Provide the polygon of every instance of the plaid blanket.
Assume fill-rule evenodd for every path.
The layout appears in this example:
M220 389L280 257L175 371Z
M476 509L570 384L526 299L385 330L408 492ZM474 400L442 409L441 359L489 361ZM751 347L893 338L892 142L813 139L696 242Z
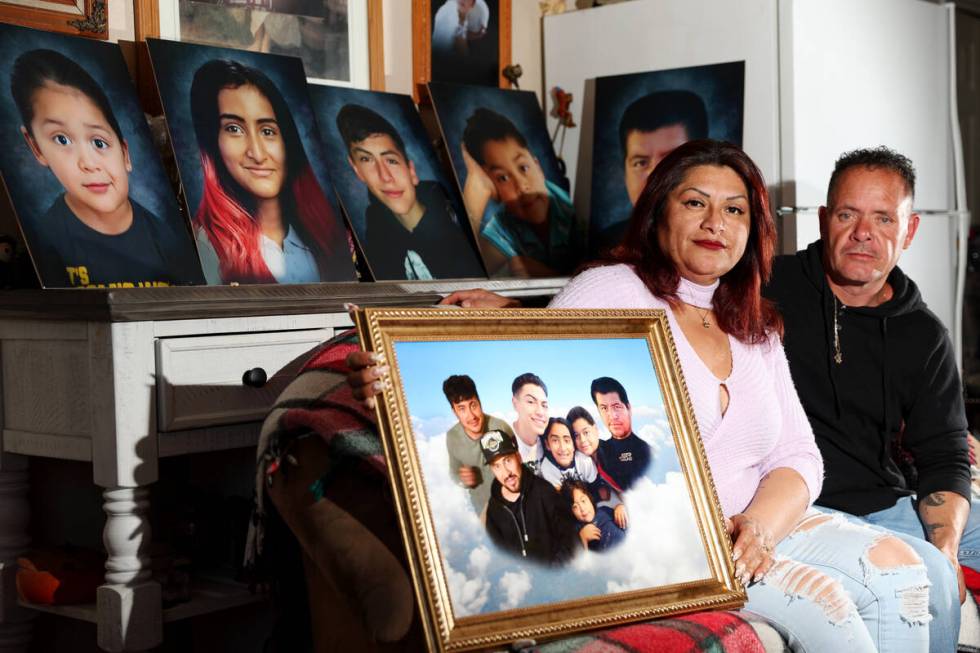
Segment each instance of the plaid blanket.
M263 537L269 508L268 491L273 479L303 465L296 455L297 444L306 438L318 437L327 450L326 460L309 489L316 501L328 501L350 518L346 523L357 524L357 533L331 531L329 538L355 540L357 549L384 548L398 561L406 583L409 575L405 552L388 486L384 460L373 411L367 412L353 397L345 381L348 370L344 361L349 352L360 349L355 332L347 332L320 346L292 384L284 392L265 422L258 449L256 477L256 503L246 562L254 564L262 558L278 555ZM752 625L735 612L711 611L619 627L521 648L544 653L695 652L700 651L766 653ZM413 599L408 606L395 606L395 593L380 593L385 604L378 610L378 597L362 597L355 591L350 599L365 615L365 627L395 650L415 650L420 630ZM356 585L359 578L371 577L371 569L356 569L357 561L345 556L344 585ZM411 612L411 626L393 628L379 621L406 610Z

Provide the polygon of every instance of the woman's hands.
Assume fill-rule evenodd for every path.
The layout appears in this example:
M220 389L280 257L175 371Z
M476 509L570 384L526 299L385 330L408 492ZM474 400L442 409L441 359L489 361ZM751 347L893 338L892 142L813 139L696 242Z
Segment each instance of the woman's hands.
M465 308L513 308L522 306L519 300L494 293L483 289L478 288L453 292L442 299L438 304L445 305L456 305Z
M745 586L753 582L760 581L772 566L775 541L774 535L757 520L740 512L725 520L726 528L734 543L733 552L733 559L736 564L735 572Z
M383 358L373 352L358 351L348 354L346 362L351 371L347 377L347 383L351 387L353 396L360 401L367 410L375 409L376 404L375 396L381 393L389 382L387 376L389 370L387 366L378 364L383 362Z

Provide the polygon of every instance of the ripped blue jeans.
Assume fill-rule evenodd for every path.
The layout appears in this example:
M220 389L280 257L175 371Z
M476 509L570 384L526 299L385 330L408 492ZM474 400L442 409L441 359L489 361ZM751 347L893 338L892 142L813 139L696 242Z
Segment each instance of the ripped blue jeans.
M784 637L792 651L810 653L828 651L905 653L929 651L929 585L925 565L912 548L887 532L869 525L854 523L837 514L827 514L811 509L792 533L782 540L775 549L773 566L763 580L748 588L748 602L744 608L763 617Z

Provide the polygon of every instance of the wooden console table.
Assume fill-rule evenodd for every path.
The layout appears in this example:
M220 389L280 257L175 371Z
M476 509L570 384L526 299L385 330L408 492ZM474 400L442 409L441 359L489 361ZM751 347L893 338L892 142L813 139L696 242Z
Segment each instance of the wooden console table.
M564 278L533 281L339 284L278 286L161 288L157 289L0 291L0 582L0 651L27 651L34 609L97 623L98 645L108 651L143 651L161 644L164 622L200 615L256 600L242 584L209 583L195 586L191 602L163 610L160 585L152 580L145 547L150 541L148 485L157 481L159 458L255 445L264 414L314 347L351 324L344 306L347 301L363 306L421 305L435 303L443 292L480 285L511 295L551 295L563 285ZM29 548L28 463L32 456L91 462L94 483L102 488L105 517L103 540L107 555L105 583L98 589L96 604L76 606L26 606L18 604L14 582L16 558Z

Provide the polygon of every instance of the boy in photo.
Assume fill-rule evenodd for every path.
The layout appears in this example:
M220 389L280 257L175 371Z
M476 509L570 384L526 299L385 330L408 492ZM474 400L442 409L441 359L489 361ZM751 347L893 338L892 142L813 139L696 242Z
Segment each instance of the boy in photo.
M506 267L513 276L552 276L569 274L579 263L582 252L582 242L577 232L573 207L566 191L546 178L537 157L530 151L525 137L509 119L487 108L479 108L468 119L463 135L463 156L467 171L463 195L467 211L480 237L481 247L491 275ZM485 218L484 213L491 200L499 202L503 208Z
M561 494L566 503L571 505L571 512L580 525L578 533L580 541L585 548L592 551L604 551L617 545L625 539L626 531L615 522L612 509L606 506L596 506L592 496L586 484L579 480L569 479L562 484Z
M510 427L506 422L483 412L481 402L472 378L466 375L452 375L443 382L443 391L458 421L446 434L446 445L449 457L449 477L465 488L475 512L482 517L489 498L493 475L482 454L480 439L488 430L496 430L513 437Z
M28 240L45 286L148 287L200 281L200 267L189 241L189 235L167 221L161 220L129 197L129 173L133 170L128 146L103 89L81 66L57 51L41 49L21 53L14 63L11 76L11 93L22 119L21 133L38 163L49 169L64 189L37 224L35 242Z
M387 280L479 277L483 273L446 194L437 181L420 181L413 161L409 158L402 137L388 121L373 110L357 104L347 104L337 113L336 124L347 149L348 161L358 179L368 188L370 203L365 216L366 228L363 246L375 278Z

